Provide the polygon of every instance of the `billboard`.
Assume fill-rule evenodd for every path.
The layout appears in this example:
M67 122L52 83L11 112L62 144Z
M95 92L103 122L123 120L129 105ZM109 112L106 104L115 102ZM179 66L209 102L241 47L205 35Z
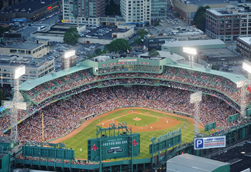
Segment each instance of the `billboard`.
M27 19L25 18L14 18L10 20L13 22L27 22Z
M168 132L168 133L157 138L153 137L151 140L152 142L153 143L149 145L149 153L152 154L157 153L159 151L163 151L161 150L167 149L181 143L182 142L181 139L182 134L181 132L181 128L177 129L179 130L175 130L172 132Z
M102 160L111 159L122 158L134 156L138 156L140 153L140 135L141 134L137 133L136 134L128 135L123 135L111 137L103 137L99 138L91 139L88 140L88 160L91 161L100 161L100 157Z
M226 136L216 136L214 137L210 137L198 138L194 138L194 148L195 150L202 149L218 148L222 147L226 147Z

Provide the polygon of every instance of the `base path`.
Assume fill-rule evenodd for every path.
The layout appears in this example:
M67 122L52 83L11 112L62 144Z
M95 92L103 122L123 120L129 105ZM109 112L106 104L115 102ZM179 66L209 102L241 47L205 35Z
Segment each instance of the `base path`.
M147 126L131 126L133 131L148 131L159 130L172 127L178 124L180 122L179 121L172 118L164 117L159 117L151 115L147 112L143 115L152 116L158 118L160 118L159 121L151 124ZM129 108L124 108L116 109L112 111L106 113L95 117L86 121L83 122L80 127L77 128L67 135L61 138L56 139L50 142L51 143L58 143L68 139L74 136L85 128L94 121L95 121L101 118L109 115L114 113L115 112L122 110L131 109L129 110L133 109L134 111L135 112L130 111L125 115L127 115L133 113L137 114L136 113L140 111L136 111L134 110L138 109L148 110L148 108L132 107L127 107ZM175 117L187 119L188 121L194 125L194 119L187 117L182 116L158 110L152 109L149 108L149 111L152 111L168 115ZM105 128L107 124L108 127L110 123L103 121L98 123L101 127L103 122L104 124ZM116 119L115 118L108 121L111 123L113 119L114 123L117 123ZM205 128L202 126L200 126L200 128ZM175 125L171 124L175 122ZM147 127L145 128L140 128L142 127ZM152 125L155 124L156 123L156 125Z

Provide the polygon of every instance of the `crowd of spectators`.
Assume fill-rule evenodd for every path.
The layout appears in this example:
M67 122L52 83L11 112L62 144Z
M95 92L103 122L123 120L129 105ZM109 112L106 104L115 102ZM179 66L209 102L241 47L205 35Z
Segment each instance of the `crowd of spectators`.
M194 105L189 103L189 100L191 92L183 89L171 87L165 87L143 86L138 86L127 87L118 86L99 89L99 88L87 90L78 94L74 94L71 98L61 100L46 106L32 116L21 122L18 126L19 134L18 139L23 143L30 141L42 142L42 113L44 116L44 136L45 140L53 139L67 134L79 125L81 120L87 117L91 118L96 115L121 107L135 107L135 106L152 108L172 112L179 112L194 115ZM214 96L204 95L200 107L200 116L201 124L204 125L216 121L217 127L222 127L226 128L230 126L227 122L227 118L228 116L236 113L236 110L220 99ZM39 108L33 106L34 109Z
M45 83L36 87L29 91L24 91L23 94L27 94L35 103L40 103L45 100L56 94L60 94L66 91L89 83L96 82L101 82L107 79L107 82L103 82L102 86L114 85L119 84L123 84L123 81L119 81L123 77L130 77L133 78L129 80L124 84L132 84L139 83L144 84L144 81L138 82L137 78L152 78L151 84L158 81L155 80L159 78L162 82L168 80L190 85L201 87L203 87L210 90L215 89L223 93L226 97L230 97L231 101L235 101L237 103L241 103L240 89L236 87L236 84L228 79L221 76L214 75L185 69L174 67L168 67L163 74L158 74L136 73L126 73L114 74L98 76L91 75L87 70L83 71L76 72L71 74ZM247 102L251 100L251 96L248 94Z

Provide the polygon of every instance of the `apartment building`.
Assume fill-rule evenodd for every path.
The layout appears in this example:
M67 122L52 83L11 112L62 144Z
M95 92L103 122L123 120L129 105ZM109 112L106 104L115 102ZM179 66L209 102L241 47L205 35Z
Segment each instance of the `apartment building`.
M120 5L121 15L122 15L124 19L126 24L138 24L143 25L147 22L151 23L151 0L122 0L120 1Z
M213 0L173 0L173 6L176 12L177 11L179 13L183 20L190 24L192 23L194 16L197 10L200 6L208 6L211 8L222 8L228 6L226 5L230 5L230 3L229 1Z
M251 8L249 7L246 8L233 6L234 5L230 5L225 8L220 8L208 9L206 12L206 33L209 37L217 39L220 39L224 41L231 41L235 40L239 37L246 37L251 36Z
M167 17L167 7L168 1L166 0L151 0L151 20L154 20L163 19Z
M67 23L77 23L77 18L80 24L98 25L99 23L99 17L102 17L105 13L105 1L103 0L63 0L63 21Z

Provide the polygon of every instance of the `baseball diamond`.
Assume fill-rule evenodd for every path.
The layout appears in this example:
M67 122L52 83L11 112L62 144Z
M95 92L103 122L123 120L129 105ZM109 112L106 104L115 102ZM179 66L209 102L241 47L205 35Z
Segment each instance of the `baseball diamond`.
M155 136L163 135L171 131L181 128L182 134L182 142L190 142L193 140L194 130L194 120L191 118L157 110L151 109L134 107L132 113L132 108L122 108L116 109L107 113L95 117L85 122L78 128L64 137L51 141L54 143L62 142L75 150L76 158L83 159L87 159L87 149L85 149L87 146L87 140L91 138L95 138L96 134L96 125L99 125L103 127L109 127L109 123L112 123L113 119L115 124L126 121L129 127L131 127L133 132L140 133L140 138L141 146L140 155L136 157L137 159L146 158L151 156L148 151L149 147L148 145L151 143L150 139ZM134 119L139 116L142 120L140 121L135 121ZM184 122L188 128L186 130L184 127ZM203 132L203 128L201 125L201 132ZM167 125L166 120L170 121Z

